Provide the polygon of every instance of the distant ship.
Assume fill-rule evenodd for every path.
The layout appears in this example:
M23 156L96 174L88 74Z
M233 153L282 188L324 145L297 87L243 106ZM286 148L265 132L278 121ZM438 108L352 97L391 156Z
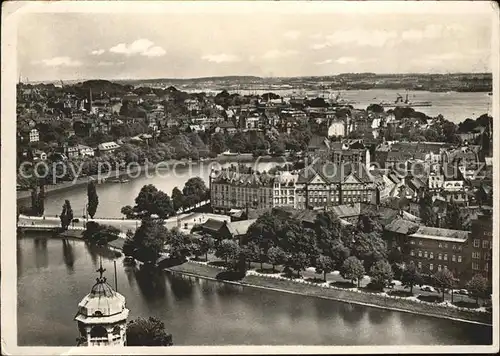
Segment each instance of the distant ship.
M344 106L357 104L358 102L351 100L347 100L343 98L341 98L341 95L339 91L335 96L336 97L332 98L331 95L329 99L330 104Z
M420 101L413 102L409 101L408 96L406 93L406 97L403 101L403 97L399 94L397 94L397 97L394 103L388 102L382 102L379 104L383 107L427 107L432 106L432 103L428 101Z

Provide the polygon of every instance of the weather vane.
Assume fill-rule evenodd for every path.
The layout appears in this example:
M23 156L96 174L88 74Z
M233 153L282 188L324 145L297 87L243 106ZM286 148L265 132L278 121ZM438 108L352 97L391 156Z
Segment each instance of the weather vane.
M103 273L107 270L103 268L102 265L102 259L100 256L100 268L95 271L100 273L100 280L103 280Z

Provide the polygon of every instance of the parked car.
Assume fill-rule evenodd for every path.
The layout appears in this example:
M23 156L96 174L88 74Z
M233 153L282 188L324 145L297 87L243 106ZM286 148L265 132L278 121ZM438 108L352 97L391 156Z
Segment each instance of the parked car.
M457 291L458 294L465 295L469 295L468 291L465 289L461 289Z
M419 288L423 291L432 292L434 292L435 294L436 290L434 287L426 285L424 285Z

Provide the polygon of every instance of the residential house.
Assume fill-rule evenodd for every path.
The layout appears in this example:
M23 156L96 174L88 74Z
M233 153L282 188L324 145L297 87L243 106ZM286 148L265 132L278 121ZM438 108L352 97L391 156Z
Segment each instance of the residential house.
M225 121L227 122L222 122L218 124L217 125L215 128L215 132L218 133L224 133L231 134L237 132L237 130L234 124L231 122Z
M84 145L78 144L80 145L70 146L66 148L66 154L68 158L87 157L92 157L96 154L93 148Z
M290 172L278 172L275 176L274 182L273 203L273 207L295 207L295 184L298 178L298 174Z
M39 140L39 131L35 128L34 128L29 131L29 142L38 142Z
M105 153L109 153L113 152L121 146L116 143L117 142L111 141L112 142L107 142L99 144L97 148L98 152L101 154Z
M364 147L362 144L358 145L345 140L344 142L332 142L330 145L330 155L332 162L337 163L362 163L368 167L370 164L370 154L369 149ZM358 141L355 142L358 143Z
M328 129L328 135L329 137L336 136L341 136L341 137L345 136L346 128L346 126L344 120L338 119L334 119L336 120L332 120Z

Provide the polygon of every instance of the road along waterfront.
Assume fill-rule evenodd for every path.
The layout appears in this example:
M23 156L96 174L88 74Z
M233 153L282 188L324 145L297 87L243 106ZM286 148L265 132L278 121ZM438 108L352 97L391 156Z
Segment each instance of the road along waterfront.
M489 344L492 340L492 328L488 326L370 307L260 289L174 274L162 270L123 265L123 258L117 258L118 291L126 297L131 318L154 315L163 320L169 332L173 333L177 345L215 345L234 344L275 345L416 345ZM113 262L114 254L105 249L90 246L81 241L69 239L51 239L38 234L18 239L17 253L18 267L18 329L20 345L72 346L77 333L76 325L72 319L79 301L90 289L96 275L95 271L102 255L107 278L112 281ZM250 284L252 278L265 279L248 275ZM190 263L181 266L195 265Z

